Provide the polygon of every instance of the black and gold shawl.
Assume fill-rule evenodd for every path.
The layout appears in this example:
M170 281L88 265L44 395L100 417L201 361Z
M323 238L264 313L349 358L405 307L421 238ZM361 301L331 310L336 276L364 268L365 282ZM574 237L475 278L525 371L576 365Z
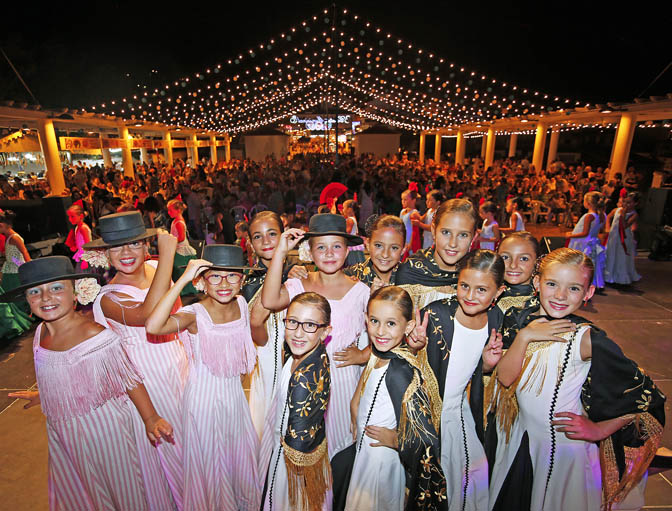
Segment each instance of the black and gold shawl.
M412 298L416 308L422 308L435 301L454 295L458 279L458 272L443 270L438 266L434 257L434 248L430 247L411 256L398 266L395 280L396 284L408 292Z
M365 261L353 265L345 268L343 270L346 275L355 277L369 287L372 286L374 278L378 276L370 257L367 257ZM396 282L396 274L398 269L397 265L391 272L389 284L393 286Z
M458 275L457 271L452 271L442 270L438 265L434 257L434 247L418 251L400 264L397 272L396 281L396 285L407 284L419 284L430 287L449 286L456 286Z
M517 284L511 285L507 284L504 292L499 298L496 305L505 313L512 307L522 308L530 298L535 297L535 290L533 285L531 282L527 284Z
M454 296L449 298L433 302L421 311L421 318L427 312L429 316L427 331L428 342L426 348L417 355L423 364L423 355L435 375L440 395L443 399L446 375L449 363L454 331L454 319L459 305L457 298ZM484 443L484 389L482 359L480 359L470 382L469 401L476 427L476 431L480 441ZM494 329L499 330L502 319L502 312L498 307L494 307L487 311L488 321L488 331Z
M324 344L320 343L295 369L290 378L287 397L288 415L288 423L285 435L281 440L288 476L288 490L291 509L305 511L321 511L326 494L332 483L331 470L328 456L325 429L325 416L330 394L330 365Z
M407 494L405 510L448 510L446 480L440 464L440 442L439 431L442 405L435 378L432 372L422 368L414 355L407 346L403 345L388 352L380 352L373 345L372 353L363 375L364 382L362 388L379 359L390 360L384 380L394 408L397 424L398 451L400 459L405 470Z
M590 324L592 349L591 368L581 392L582 404L590 420L596 422L622 417L632 417L632 422L600 442L600 455L603 489L603 506L610 510L613 503L621 501L639 481L648 468L661 442L665 420L664 403L666 398L651 379L636 363L625 356L620 347L607 336L605 332L581 317L572 314L566 317L578 326ZM524 308L511 308L504 318L503 332L505 347L509 347L515 338L517 332L539 317L539 304L531 298ZM496 398L498 426L506 432L513 423L518 411L515 392L520 382L520 378L507 389L503 389ZM525 356L521 377L529 363L534 351L544 348L543 343L534 343L541 345L528 350Z
M259 270L252 272L248 275L247 275L245 283L241 291L241 294L249 304L252 302L261 288L265 280L268 268L261 261L257 264ZM294 265L285 263L283 268L282 279L283 284L287 280L289 272Z

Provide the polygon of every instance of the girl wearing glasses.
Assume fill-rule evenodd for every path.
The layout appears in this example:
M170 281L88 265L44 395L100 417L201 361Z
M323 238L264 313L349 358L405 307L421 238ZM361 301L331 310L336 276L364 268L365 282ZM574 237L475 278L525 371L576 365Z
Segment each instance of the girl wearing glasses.
M245 265L242 248L231 245L209 245L204 248L202 259L191 260L183 274L171 289L165 294L147 320L146 325L147 331L155 335L167 335L187 330L188 336L187 349L190 361L190 369L183 398L183 434L184 510L220 509L257 510L259 500L257 462L258 437L253 425L248 404L241 383L241 376L250 373L255 368L256 352L252 337L247 303L239 293L245 281L243 272L252 269ZM205 299L185 307L171 315L171 309L184 287L193 282L196 289L205 292Z
M298 229L289 229L282 234L269 268L262 290L262 304L269 310L281 310L288 306L292 298L306 291L314 292L328 299L332 313L332 333L326 344L326 350L332 365L331 378L332 384L327 419L327 434L330 459L337 453L353 443L350 427L350 401L359 379L362 369L369 357L368 340L364 335L360 341L360 334L365 332L365 312L370 292L369 287L359 281L353 281L343 273L343 268L348 252L347 247L363 244L361 237L347 233L345 217L333 214L318 214L311 217L308 232ZM285 256L301 241L307 238L311 257L319 271L309 273L306 279L289 279L282 285L282 273Z
M259 472L264 488L262 511L318 510L331 509L331 472L327 449L325 425L325 414L330 395L330 373L329 360L324 343L331 331L331 306L325 298L315 293L305 292L296 296L289 305L285 320L285 340L292 354L284 365L277 389L274 393L263 435L259 461Z

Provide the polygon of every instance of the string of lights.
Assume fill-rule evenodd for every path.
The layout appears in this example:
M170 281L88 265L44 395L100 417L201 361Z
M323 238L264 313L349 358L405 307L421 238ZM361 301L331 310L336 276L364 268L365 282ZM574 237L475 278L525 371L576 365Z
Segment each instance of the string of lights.
M328 102L332 106L405 130L437 130L469 123L488 123L496 119L542 114L582 105L579 101L563 98L498 80L452 62L388 32L346 9L325 11L216 65L153 88L139 83L132 95L91 106L91 111L107 113L138 122L155 122L195 129L233 133L255 129Z

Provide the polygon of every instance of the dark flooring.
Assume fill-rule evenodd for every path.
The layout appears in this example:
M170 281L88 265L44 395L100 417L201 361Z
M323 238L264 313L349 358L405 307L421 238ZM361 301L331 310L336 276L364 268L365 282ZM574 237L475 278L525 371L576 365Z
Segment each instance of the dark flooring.
M16 511L48 510L47 489L47 444L44 418L38 406L24 411L21 403L6 396L13 390L24 390L36 386L31 348L32 332L6 346L0 353L0 508ZM658 385L668 396L672 396L672 262L653 262L642 256L637 258L637 266L644 279L631 288L607 288L607 295L595 297L581 313L607 331L611 338L620 344L627 355L633 359L651 375ZM645 509L672 510L672 471L650 476L647 487ZM663 444L672 448L672 427L667 427ZM672 424L672 398L666 405L667 424Z

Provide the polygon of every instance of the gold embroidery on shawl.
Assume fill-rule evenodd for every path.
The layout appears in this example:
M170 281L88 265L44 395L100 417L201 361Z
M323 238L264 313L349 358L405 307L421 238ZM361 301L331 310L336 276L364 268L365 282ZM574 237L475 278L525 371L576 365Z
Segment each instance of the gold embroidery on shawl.
M419 284L403 284L398 286L400 287L408 292L413 301L415 308L421 309L435 301L448 298L456 294L456 288L453 286L444 286L432 287Z

